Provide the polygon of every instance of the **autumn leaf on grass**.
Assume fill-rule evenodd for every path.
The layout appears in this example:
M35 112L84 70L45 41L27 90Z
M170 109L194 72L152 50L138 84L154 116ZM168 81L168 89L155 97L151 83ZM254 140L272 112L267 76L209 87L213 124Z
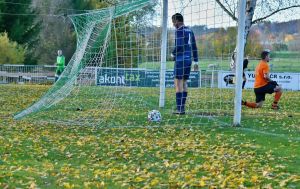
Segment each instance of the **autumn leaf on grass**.
M63 187L67 188L65 189L70 189L75 188L75 185L73 184L67 183L69 182L65 182L61 184L63 185Z
M32 181L29 187L29 189L36 189L37 187L36 183L33 181Z

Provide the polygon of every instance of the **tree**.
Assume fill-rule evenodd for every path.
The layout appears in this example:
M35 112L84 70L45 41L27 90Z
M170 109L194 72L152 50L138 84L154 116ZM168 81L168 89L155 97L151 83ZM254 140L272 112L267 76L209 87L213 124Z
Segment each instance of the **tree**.
M67 16L71 14L84 13L90 10L98 9L109 6L105 1L91 0L84 0L86 1L78 0L32 0L32 7L39 12L39 20L41 20L41 30L37 35L39 39L35 53L38 64L47 64L52 65L56 63L57 50L61 49L66 58L66 64L68 62L74 53L76 46L76 36L73 25L70 20Z
M25 63L29 63L31 64L35 63L35 46L37 43L38 39L39 27L39 23L36 18L36 12L32 6L31 8L31 0L17 0L13 2L5 2L1 3L0 10L1 14L0 19L0 32L8 32L8 38L18 43L18 44L25 45L27 48L26 58Z
M76 44L76 38L74 30L71 22L66 16L70 14L76 13L72 6L72 0L34 0L33 4L40 14L39 18L42 22L41 25L41 29L39 33L39 42L37 45L38 47L36 51L37 59L38 64L45 64L52 65L56 63L57 50L62 49L63 53L66 58L67 62L73 54L75 50Z
M288 50L288 46L286 44L282 43L275 43L272 45L274 50L279 51L287 51Z
M215 57L224 58L224 55L227 59L230 53L234 50L236 42L236 33L237 35L236 27L229 27L227 28L222 28L214 29L213 32L208 33L208 32L196 37L197 37L197 44L200 54L201 57ZM247 54L253 54L254 51L257 52L257 48L253 49L248 48L246 51ZM254 41L250 41L252 46L259 46L258 40L252 40Z
M19 64L23 63L25 56L25 54L26 50L20 45L15 42L9 40L7 33L1 33L0 36L0 64Z
M158 52L160 44L160 39L158 45L156 41L146 41L151 36L159 35L159 33L155 33L156 29L155 26L149 24L149 21L155 11L154 8L155 4L153 2L153 6L147 6L140 10L129 12L126 16L121 16L113 20L113 26L111 30L111 37L107 52L106 57L107 62L103 63L105 67L106 66L132 67L138 67L138 63L142 62L143 55L148 53L144 46L147 43L154 43ZM122 2L129 2L131 1L117 0L106 0L102 1L90 0L86 1L75 0L73 3L75 9L84 9L88 10L95 9L99 9L109 7L113 7L116 5L122 6ZM145 31L146 28L154 31L146 33ZM151 58L158 58L158 56ZM98 46L100 47L100 43Z
M245 47L245 56L256 57L257 57L257 56L263 49L263 47L261 43L260 42L260 35L261 33L254 31L252 32L250 32L248 37L248 41Z
M112 1L106 1L88 0L84 1L80 0L74 0L73 3L73 5L74 9L83 10L88 10L99 9L107 7L112 5L116 2Z
M283 12L290 9L300 7L300 3L299 0L247 0L246 9L246 16L245 33L244 38L245 36L245 43L244 45L246 46L248 36L252 25L265 20L275 15ZM238 21L237 12L237 2L240 0L216 0L216 1L220 6L233 20Z
M106 8L122 2L122 0L113 0L115 1L107 0L100 1L98 0L84 0L86 1L78 0L33 0L33 4L34 4L41 15L39 20L42 20L41 29L39 36L40 40L37 51L39 64L55 64L56 53L58 49L62 49L66 57L67 63L69 59L70 59L74 52L76 47L76 37L73 25L67 16L70 14L85 13L91 10ZM136 11L126 16L126 23L132 28L126 30L130 31L135 30L140 26L136 26L136 24L142 25L145 21L140 20L146 17L140 15L146 15L145 12L148 13L152 10L148 7L143 9L143 11ZM129 36L125 36L124 33L117 32L117 36L118 40L123 41L129 40ZM136 30L133 32L137 32L137 35L131 35L132 40L137 41L136 37L141 40L141 37ZM113 48L114 38L116 36L112 36L112 40L108 48ZM121 20L125 20L125 17L116 19L115 23L117 23ZM132 52L134 56L139 52L136 51ZM130 46L132 48L135 44L132 43ZM116 26L116 28L122 27L124 26ZM120 42L118 45L122 45ZM121 49L121 46L117 47ZM120 53L117 54L121 55Z

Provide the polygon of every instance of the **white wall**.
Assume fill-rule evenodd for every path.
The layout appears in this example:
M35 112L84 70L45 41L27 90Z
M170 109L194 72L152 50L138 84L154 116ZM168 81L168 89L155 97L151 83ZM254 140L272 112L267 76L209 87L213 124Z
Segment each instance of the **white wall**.
M281 85L283 89L296 91L300 90L300 73L270 73L270 78L275 81L280 85ZM219 71L218 74L218 88L234 88L235 84L234 85L235 82L234 73L229 71ZM245 88L249 89L253 89L255 76L253 71L248 71L250 72L245 72L247 80L245 87ZM226 83L226 78L229 78L229 83Z

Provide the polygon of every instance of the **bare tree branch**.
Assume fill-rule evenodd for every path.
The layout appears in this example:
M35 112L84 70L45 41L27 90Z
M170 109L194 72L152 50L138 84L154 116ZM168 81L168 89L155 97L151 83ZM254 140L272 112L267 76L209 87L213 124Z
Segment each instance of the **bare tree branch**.
M287 9L300 7L300 5L293 5L295 6L284 7L286 8L279 9L264 17L256 19L257 20L252 21L252 24L254 24L266 19L267 18L268 18L277 13L281 11L287 10Z
M223 10L230 16L233 20L238 21L237 17L235 17L235 15L226 8L220 1L221 0L216 0L216 1Z

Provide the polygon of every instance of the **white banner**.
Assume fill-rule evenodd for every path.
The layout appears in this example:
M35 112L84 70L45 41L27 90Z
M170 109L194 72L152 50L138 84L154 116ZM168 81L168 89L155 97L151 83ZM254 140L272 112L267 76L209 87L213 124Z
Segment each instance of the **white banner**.
M280 85L281 85L283 89L289 90L293 90L295 91L300 90L300 73L270 73L270 78L275 81ZM229 71L219 71L218 74L218 88L234 88L235 86L235 77L233 72ZM255 77L255 75L253 71L249 71L245 73L247 81L245 87L249 89L253 89Z

